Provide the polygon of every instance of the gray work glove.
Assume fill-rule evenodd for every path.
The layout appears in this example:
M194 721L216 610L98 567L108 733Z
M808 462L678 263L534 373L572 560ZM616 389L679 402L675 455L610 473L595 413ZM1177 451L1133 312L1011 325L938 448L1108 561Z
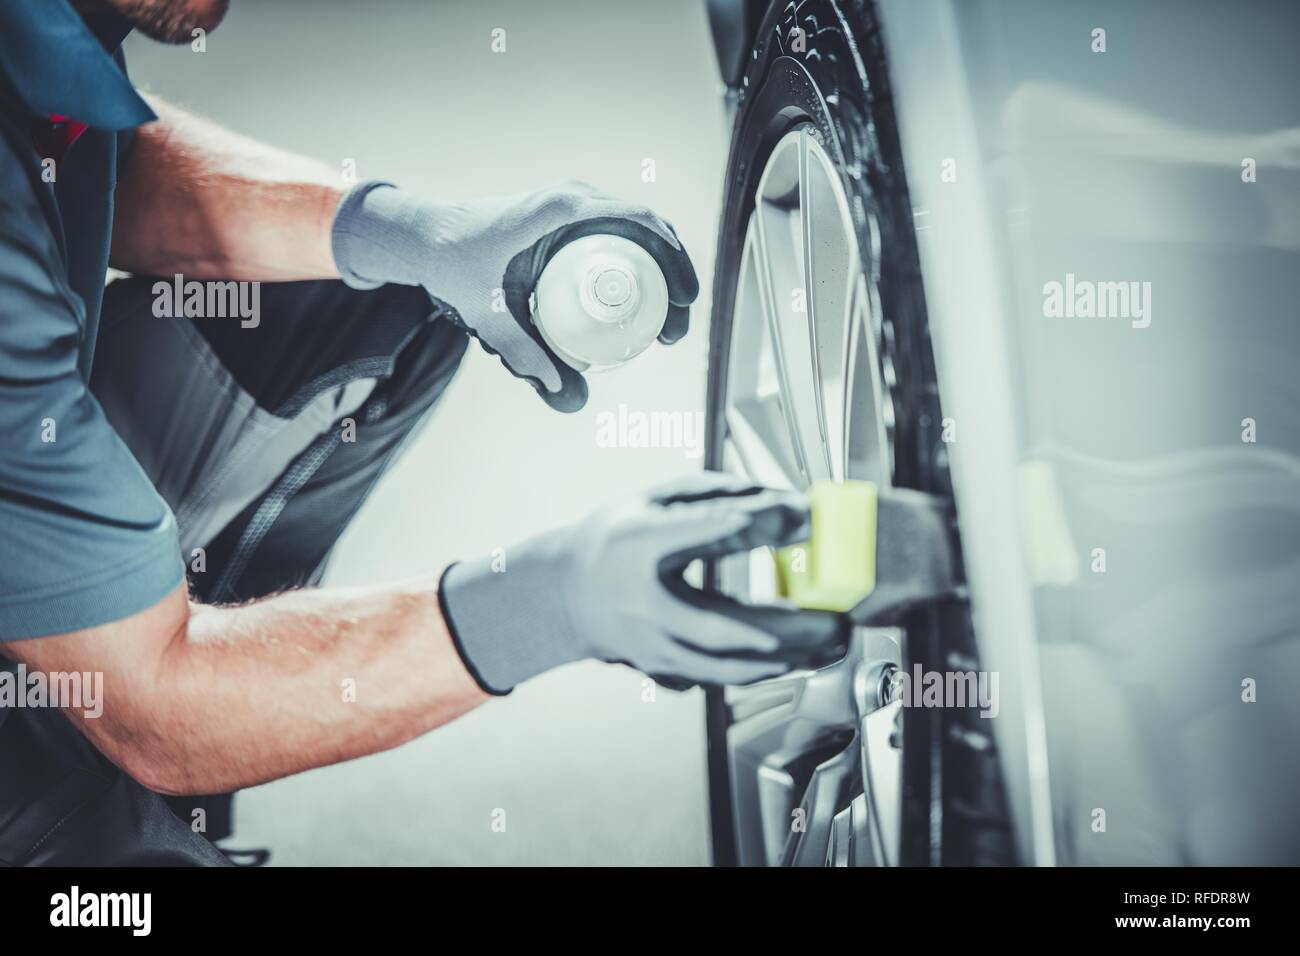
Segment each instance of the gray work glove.
M580 524L542 535L506 551L504 570L490 558L455 564L445 572L438 589L443 615L466 665L484 689L498 694L557 665L586 658L625 663L672 684L743 684L778 675L796 666L822 666L844 655L848 631L843 617L831 613L747 604L687 585L682 572L694 559L709 559L766 545L778 546L806 539L810 523L807 501L801 494L763 489L733 476L705 472L662 486L643 496L602 510Z
M659 341L669 345L684 336L688 328L688 307L698 294L698 282L691 263L670 225L647 208L609 198L585 183L567 182L525 195L458 202L438 202L410 194L387 183L370 181L355 185L339 203L332 229L333 254L342 278L351 288L370 289L386 283L419 285L454 312L450 318L475 337L515 375L530 382L551 408L574 412L585 404L588 389L582 376L552 352L531 322L528 299L551 256L569 241L594 233L618 235L641 244L657 261L665 277L671 306Z

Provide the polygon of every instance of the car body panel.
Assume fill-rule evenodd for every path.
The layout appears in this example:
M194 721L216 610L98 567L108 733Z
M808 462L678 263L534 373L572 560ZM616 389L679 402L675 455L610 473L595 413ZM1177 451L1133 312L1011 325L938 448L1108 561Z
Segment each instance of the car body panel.
M1030 863L1180 864L1297 862L1300 829L1290 805L1300 778L1296 683L1300 675L1300 331L1300 95L1293 41L1300 35L1300 4L1105 1L1077 7L1021 0L880 0L881 12L944 406L955 427L952 470L982 661L1001 675L1002 701L995 727L1023 858Z

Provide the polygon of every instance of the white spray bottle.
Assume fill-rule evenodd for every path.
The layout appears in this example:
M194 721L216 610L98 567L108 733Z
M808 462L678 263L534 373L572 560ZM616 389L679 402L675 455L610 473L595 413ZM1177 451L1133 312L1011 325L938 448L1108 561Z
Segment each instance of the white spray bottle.
M665 278L654 258L637 243L615 235L597 234L581 237L563 246L547 263L529 300L533 321L544 341L561 359L579 372L616 366L630 360L654 342L666 321L669 303Z

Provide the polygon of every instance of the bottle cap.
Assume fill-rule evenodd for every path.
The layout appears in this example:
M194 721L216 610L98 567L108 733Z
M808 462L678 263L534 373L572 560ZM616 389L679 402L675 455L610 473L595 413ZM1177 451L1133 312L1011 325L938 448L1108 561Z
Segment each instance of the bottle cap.
M565 362L581 372L592 366L611 366L623 363L646 349L657 338L667 318L668 300L666 282L654 258L638 244L622 237L602 234L582 237L565 245L548 261L530 301L534 322L547 345Z

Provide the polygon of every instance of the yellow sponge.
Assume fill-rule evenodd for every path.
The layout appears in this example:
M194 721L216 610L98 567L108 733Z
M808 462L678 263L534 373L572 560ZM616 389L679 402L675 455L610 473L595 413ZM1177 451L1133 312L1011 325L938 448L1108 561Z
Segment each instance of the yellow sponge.
M808 542L776 550L778 592L803 608L844 612L850 610L874 590L876 582L876 540L877 490L874 484L864 481L816 482L809 490L812 514L812 534Z

